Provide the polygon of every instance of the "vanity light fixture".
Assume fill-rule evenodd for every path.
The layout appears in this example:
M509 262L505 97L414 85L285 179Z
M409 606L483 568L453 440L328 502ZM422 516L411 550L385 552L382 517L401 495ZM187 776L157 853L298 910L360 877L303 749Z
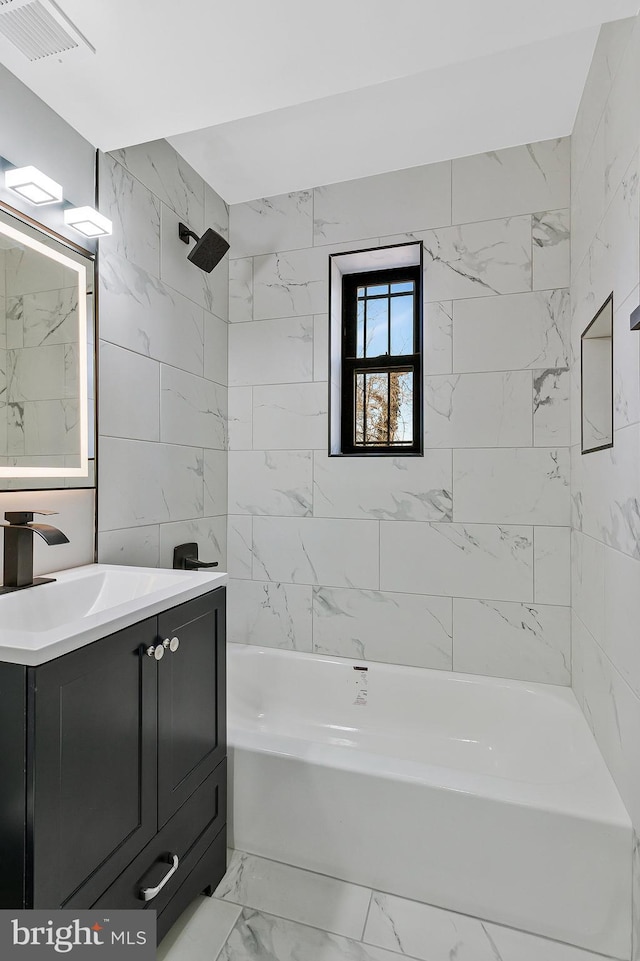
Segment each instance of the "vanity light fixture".
M13 168L5 171L5 186L33 204L39 206L61 202L63 198L63 190L62 186L47 176L34 166L25 166L27 167Z
M95 238L112 235L112 222L93 208L86 206L75 208L70 208L64 211L64 220L65 224L72 227L84 236L90 238Z

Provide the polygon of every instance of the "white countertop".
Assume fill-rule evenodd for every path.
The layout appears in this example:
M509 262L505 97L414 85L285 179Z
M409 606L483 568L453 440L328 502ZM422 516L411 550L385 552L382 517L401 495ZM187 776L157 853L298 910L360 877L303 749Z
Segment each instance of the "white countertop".
M226 573L217 573L93 564L54 573L55 582L0 595L0 661L33 666L42 664L119 630L225 585L229 579Z

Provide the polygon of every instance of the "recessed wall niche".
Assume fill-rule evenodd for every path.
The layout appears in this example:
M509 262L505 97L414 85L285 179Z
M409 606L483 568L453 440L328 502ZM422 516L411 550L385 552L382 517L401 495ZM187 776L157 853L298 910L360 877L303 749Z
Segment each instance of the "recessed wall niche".
M613 446L613 294L611 294L582 333L581 338L581 449L584 454Z

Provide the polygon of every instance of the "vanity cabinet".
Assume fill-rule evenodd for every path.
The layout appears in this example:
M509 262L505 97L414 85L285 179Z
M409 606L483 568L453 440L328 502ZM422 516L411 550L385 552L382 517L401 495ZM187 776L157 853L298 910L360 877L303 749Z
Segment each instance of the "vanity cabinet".
M39 666L0 663L0 851L0 907L57 908L152 908L158 911L158 933L161 938L186 905L202 890L214 888L225 871L226 831L225 591L222 587Z

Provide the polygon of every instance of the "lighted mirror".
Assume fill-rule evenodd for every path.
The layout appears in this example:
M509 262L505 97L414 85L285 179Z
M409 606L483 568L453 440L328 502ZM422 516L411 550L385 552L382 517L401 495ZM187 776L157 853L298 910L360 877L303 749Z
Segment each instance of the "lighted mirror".
M582 422L582 454L584 454L613 446L613 295L610 295L583 333L581 339L581 400Z
M94 261L91 255L10 214L3 207L0 211L0 489L29 489L61 487L93 487L95 478L94 379Z

